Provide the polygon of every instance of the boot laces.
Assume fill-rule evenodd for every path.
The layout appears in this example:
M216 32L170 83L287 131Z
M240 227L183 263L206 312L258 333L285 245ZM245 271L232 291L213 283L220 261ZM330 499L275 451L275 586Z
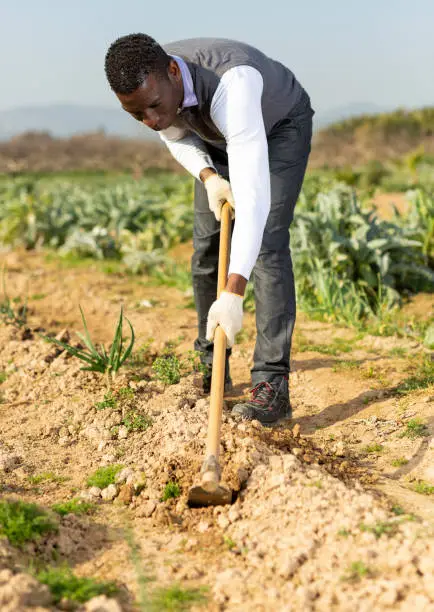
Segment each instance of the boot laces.
M268 404L270 400L270 394L274 395L275 391L270 383L264 381L261 382L252 389L251 390L252 396L251 402L259 405L264 406Z

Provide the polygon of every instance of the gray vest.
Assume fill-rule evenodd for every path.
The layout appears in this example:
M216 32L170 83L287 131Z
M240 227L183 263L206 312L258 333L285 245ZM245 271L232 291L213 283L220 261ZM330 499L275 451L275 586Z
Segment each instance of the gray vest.
M170 43L162 46L167 53L181 57L185 60L192 77L194 89L199 105L181 110L174 125L187 128L195 132L204 140L220 148L225 144L224 137L212 121L210 115L211 102L223 73L236 66L247 65L256 68L261 74L263 78L262 112L267 136L276 123L290 114L302 97L304 91L292 72L279 62L271 59L255 48L246 44L232 40L215 38L193 38Z

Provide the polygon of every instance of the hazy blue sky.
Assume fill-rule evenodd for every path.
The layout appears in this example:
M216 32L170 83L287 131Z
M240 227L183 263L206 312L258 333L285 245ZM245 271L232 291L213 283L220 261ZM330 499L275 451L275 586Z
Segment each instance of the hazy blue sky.
M290 67L311 95L314 108L321 111L354 102L370 102L388 106L415 106L434 103L434 0L274 0L258 2L241 0L187 1L91 0L0 0L0 64L1 86L0 109L57 102L66 102L110 106L118 104L105 81L103 66L106 49L115 38L133 32L146 32L162 43L194 36L220 36L234 38L253 44Z

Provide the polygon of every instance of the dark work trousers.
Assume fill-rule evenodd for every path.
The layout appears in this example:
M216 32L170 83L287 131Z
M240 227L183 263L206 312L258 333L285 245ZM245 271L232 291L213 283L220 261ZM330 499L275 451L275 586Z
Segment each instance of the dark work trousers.
M252 277L255 297L257 338L254 353L254 365L251 371L253 387L262 381L269 381L289 374L291 341L296 315L295 287L291 257L289 228L293 218L295 207L303 181L311 146L313 109L306 93L291 114L274 126L268 137L268 147L271 188L271 207L264 231L260 252L254 268ZM195 182L192 274L195 302L198 315L198 337L195 342L195 349L200 352L203 363L212 363L213 344L206 340L206 327L208 311L216 297L220 225L209 208L206 190L200 181ZM225 178L229 179L227 155L214 147L208 147L217 171ZM242 218L234 221L242 223Z

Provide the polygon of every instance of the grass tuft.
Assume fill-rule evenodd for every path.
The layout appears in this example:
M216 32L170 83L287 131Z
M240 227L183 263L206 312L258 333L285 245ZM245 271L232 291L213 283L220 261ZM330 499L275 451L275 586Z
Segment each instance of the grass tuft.
M92 503L82 500L78 498L74 498L66 502L59 503L52 505L52 509L61 516L64 516L68 514L74 514L78 515L83 514L90 514L94 513L96 509L96 505Z
M55 603L57 604L63 599L74 602L83 603L99 595L114 596L119 590L113 582L98 582L92 578L80 577L75 576L69 567L56 568L53 567L39 572L36 575L37 580L43 584L47 585L51 592Z
M372 444L365 446L363 449L364 452L369 454L378 453L382 452L384 450L384 446L378 443L372 443Z
M183 588L178 585L172 585L171 587L156 589L153 593L151 606L151 610L155 610L155 612L172 611L177 612L188 610L193 604L198 605L206 603L205 590L204 588L196 589L198 588Z
M422 480L420 480L414 487L414 491L420 494L427 495L433 495L434 493L434 486Z
M110 485L115 483L115 479L118 472L125 466L118 464L106 466L97 469L96 472L87 479L87 486L91 487L95 486L103 489Z
M359 527L362 532L369 532L374 534L378 540L382 535L394 536L397 531L397 524L395 523L385 521L383 522L379 522L373 525L368 525L361 523Z
M401 467L408 464L408 460L404 458L397 458L391 462L391 465L394 467Z
M169 481L165 486L164 490L163 491L162 498L161 498L163 502L167 501L168 499L175 498L179 497L181 494L181 489L178 483L174 481Z
M400 438L407 437L411 439L414 439L418 437L424 437L430 435L427 427L419 418L415 418L410 420L406 425L405 429L399 436Z
M25 542L37 540L41 536L48 533L57 531L58 526L46 511L34 504L20 501L5 501L0 501L0 534L6 536L11 544L15 546L22 546Z
M122 424L126 427L128 431L146 431L153 423L152 419L147 415L140 414L134 411L129 411L122 420Z
M342 580L348 582L359 582L362 578L372 576L372 570L361 561L356 561L351 564L347 570L346 575L342 576Z

